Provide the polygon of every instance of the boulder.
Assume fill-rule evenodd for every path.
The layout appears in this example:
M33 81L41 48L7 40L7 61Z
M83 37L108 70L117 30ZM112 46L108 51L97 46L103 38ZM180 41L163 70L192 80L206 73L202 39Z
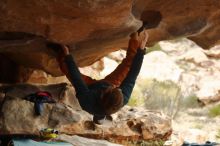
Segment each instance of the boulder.
M147 28L150 35L148 45L149 47L159 41L164 40L173 39L181 37L187 37L192 40L205 49L209 49L211 46L218 45L220 37L219 33L220 13L220 5L218 1L211 1L203 0L197 1L185 0L183 1L169 0L169 2L161 0L156 1L152 0L105 0L101 1L97 0L80 0L70 1L66 0L62 1L48 0L40 2L37 0L30 1L22 0L2 0L0 3L0 54L7 57L4 62L9 63L11 67L6 67L0 64L0 68L14 73L12 77L5 81L18 82L18 79L29 75L28 73L21 75L18 74L20 66L27 68L40 69L55 76L61 76L62 74L55 58L55 53L50 49L45 46L48 41L60 43L69 45L71 49L71 54L75 56L76 61L79 66L87 66L93 63L109 53L120 48L126 49L128 39L130 34L138 29L143 23L147 24Z
M159 112L155 112L146 110L142 108L137 108L125 107L113 116L113 122L105 121L103 125L97 125L92 122L92 116L86 112L81 109L75 97L73 88L65 84L51 85L47 85L36 86L25 84L13 86L1 86L2 92L5 91L5 96L1 106L0 129L1 133L6 134L10 133L11 134L34 134L39 135L39 131L44 128L53 128L59 130L60 133L71 135L78 135L90 138L101 139L113 140L119 142L126 139L133 140L167 140L172 132L171 123L171 119L165 115ZM36 116L34 113L34 107L33 103L23 99L27 95L40 90L49 91L52 95L56 101L56 103L50 103L52 104L45 103L43 113L41 116Z
M144 82L144 80L153 78L160 81L168 81L170 80L176 84L181 87L181 95L186 98L196 96L201 104L205 105L216 102L220 101L220 60L216 59L219 53L219 47L214 47L209 50L205 50L203 49L193 42L187 39L180 39L173 41L162 41L159 43L161 51L154 51L147 54L145 56L142 68L139 75L137 82Z

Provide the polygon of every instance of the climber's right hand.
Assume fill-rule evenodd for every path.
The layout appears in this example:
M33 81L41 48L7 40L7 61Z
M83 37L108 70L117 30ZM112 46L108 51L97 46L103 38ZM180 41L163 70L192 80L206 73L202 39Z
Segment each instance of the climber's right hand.
M148 40L149 35L148 34L147 30L143 30L140 34L139 37L140 47L143 51L145 48L146 44Z

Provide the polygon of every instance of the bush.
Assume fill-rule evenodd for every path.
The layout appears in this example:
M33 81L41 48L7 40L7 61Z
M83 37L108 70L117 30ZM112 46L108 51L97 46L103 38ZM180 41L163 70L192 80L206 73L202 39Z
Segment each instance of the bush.
M148 87L143 90L145 90L145 94L144 95L146 96L145 105L148 109L159 110L161 110L170 116L173 117L175 116L179 109L180 100L181 92L181 88L175 83L171 81L162 81L152 80L150 86L148 83ZM148 82L149 84L149 81Z
M146 50L146 54L147 53L154 51L162 51L161 47L158 43L154 45L155 46L150 47Z
M193 128L200 129L201 129L205 126L203 124L199 123L195 123L193 126Z
M134 88L130 99L128 103L129 106L139 106L144 104L144 98L142 97L144 97L142 92L141 89L137 83Z
M195 95L191 95L186 97L185 96L182 100L181 98L181 107L184 108L194 108L199 107L198 101L198 97Z
M218 105L217 105L209 109L209 116L211 117L215 117L220 115L220 104Z

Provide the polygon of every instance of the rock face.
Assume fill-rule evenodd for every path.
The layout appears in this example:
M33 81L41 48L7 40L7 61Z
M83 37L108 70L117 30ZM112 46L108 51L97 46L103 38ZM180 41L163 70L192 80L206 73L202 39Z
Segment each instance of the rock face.
M152 0L105 0L101 1L97 0L81 0L71 1L67 0L63 1L47 0L43 1L35 0L31 1L21 0L2 0L0 3L0 54L6 56L5 63L12 62L13 68L17 68L15 74L16 76L19 71L20 66L27 68L41 69L55 76L63 75L58 67L54 56L54 52L46 47L46 42L51 41L69 45L71 48L71 53L74 55L79 66L86 66L91 64L99 59L108 53L121 48L126 48L128 37L131 32L135 31L142 25L142 21L147 24L148 31L150 35L149 42L149 46L157 42L163 40L176 38L185 36L194 41L205 49L218 44L220 36L219 34L220 12L220 5L219 1L211 0L210 1L204 0L197 1L185 0L183 1L169 0L169 2L161 0L156 1ZM17 78L30 75L27 73L17 77ZM1 71L7 69L0 64ZM17 80L13 79L15 83Z
M92 116L86 112L80 109L80 107L73 93L74 93L73 89L69 87L65 84L60 84L58 85L43 86L23 85L18 85L14 87L10 87L2 86L1 89L3 91L8 91L4 94L2 94L1 106L0 129L1 133L14 133L39 134L39 130L43 128L54 128L60 131L60 133L63 133L71 135L75 135L75 134L91 138L112 140L120 142L120 141L128 139L131 140L165 140L169 137L172 132L171 125L171 120L162 113L149 111L142 109L126 107L113 116L114 120L113 122L107 121L102 125L97 125L92 122ZM43 90L49 91L57 102L58 103L52 104L44 104L44 113L40 116L35 116L34 111L34 106L32 102L27 101L21 98L27 95L34 92L38 91Z
M219 77L220 71L220 61L216 57L219 53L219 47L214 47L209 50L204 50L194 43L186 39L182 39L174 43L165 41L158 43L162 46L162 50L166 52L168 57L166 60L162 60L162 57L157 57L163 62L172 62L176 68L174 68L169 64L165 65L166 67L161 70L157 70L157 74L160 74L160 77L156 76L155 78L166 80L171 80L180 85L182 90L183 96L184 97L195 95L204 105L211 103L220 101L220 75ZM151 73L156 70L150 70L151 68L149 66L145 66L145 68L148 68ZM147 63L152 66L161 65L161 63L155 64L157 63L153 64ZM171 72L169 76L165 76L165 73L170 71ZM145 59L149 60L145 62L150 62L150 59L146 58Z

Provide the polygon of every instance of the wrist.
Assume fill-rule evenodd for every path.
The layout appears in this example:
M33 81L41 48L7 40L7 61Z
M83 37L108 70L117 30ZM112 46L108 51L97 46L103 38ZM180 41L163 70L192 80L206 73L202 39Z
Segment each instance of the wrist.
M143 48L138 48L138 51L142 53L142 54L146 54L146 48L141 49Z

